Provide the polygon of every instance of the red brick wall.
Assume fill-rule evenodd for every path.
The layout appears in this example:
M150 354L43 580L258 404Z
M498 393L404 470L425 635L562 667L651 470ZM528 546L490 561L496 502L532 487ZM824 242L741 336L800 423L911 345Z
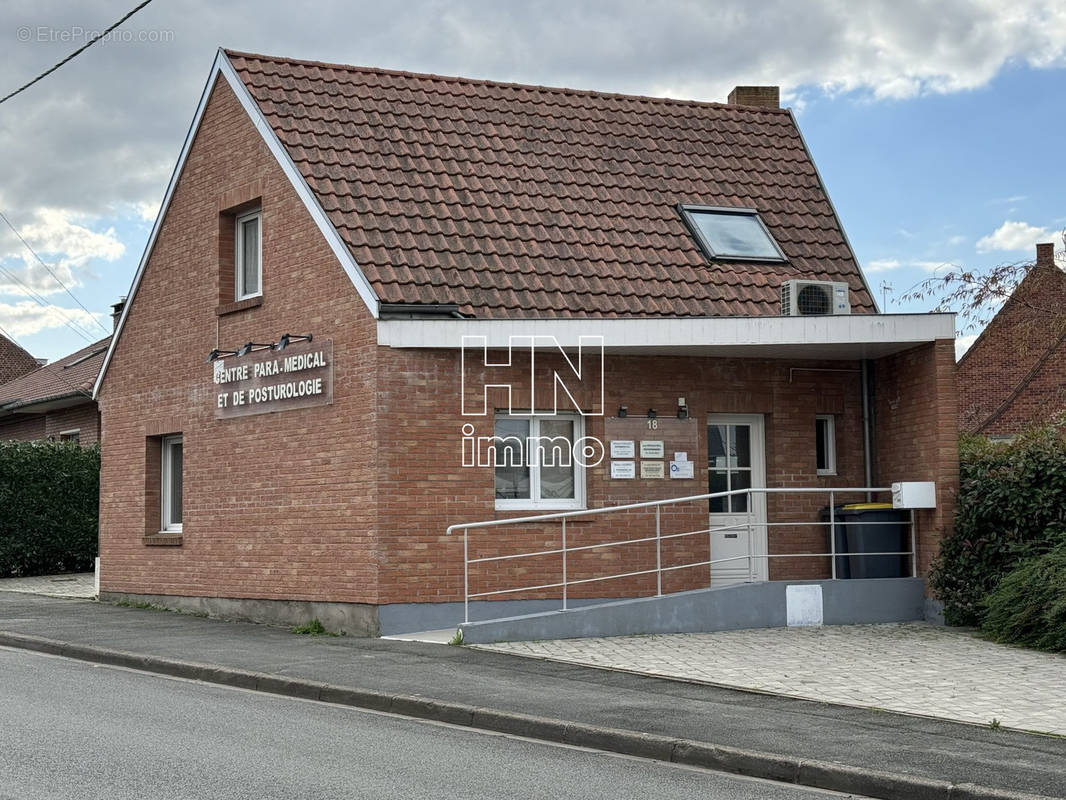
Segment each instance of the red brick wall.
M99 442L99 416L96 403L88 402L84 404L43 414L26 415L0 420L0 439L9 439L29 441L53 438L58 442L61 432L76 429L80 430L80 444L89 445Z
M45 428L45 437L53 437L58 441L62 431L80 429L80 443L84 445L90 445L99 441L99 415L96 403L87 403L82 405L51 412L46 415Z
M134 297L100 395L102 417L101 588L107 592L362 602L377 601L376 485L375 331L373 319L229 87L222 82L213 91L140 286ZM212 368L203 361L212 347L235 348L248 341L274 341L285 332L314 334L316 341L332 339L335 364L333 405L221 420L214 419ZM220 298L219 215L236 204L261 198L263 214L263 300L261 306L216 316ZM184 515L181 547L146 545L146 521L151 514L157 466L149 463L147 437L176 432L184 434Z
M37 369L39 365L33 356L16 344L0 334L0 384L10 381Z
M17 415L0 421L0 440L31 441L45 439L45 420L43 415Z
M687 448L696 468L696 480L610 481L608 460L587 471L588 506L598 507L707 492L706 421L707 413L764 413L768 486L863 486L860 380L857 363L606 356L605 409L609 417L623 404L636 416L653 406L662 417L675 415L677 397L685 396L699 436L698 446ZM379 394L380 452L383 477L380 514L381 602L446 601L462 600L462 539L443 535L449 524L546 512L495 512L492 469L461 467L461 429L472 418L460 416L460 366L456 351L401 351L382 348ZM472 572L472 591L557 582L561 568L559 556L543 556L498 567L481 567ZM507 526L471 534L471 557L559 547L559 523L548 523L539 531ZM649 544L589 551L569 563L569 578L635 571L654 567L654 548ZM654 534L654 515L645 510L595 522L568 522L569 546ZM815 414L837 414L838 475L830 478L815 475ZM823 552L828 542L823 528L794 528L770 532L770 553ZM770 520L815 520L828 496L790 497L770 500ZM706 500L664 511L663 534L707 528ZM615 596L654 590L654 576L574 586L572 596ZM816 559L774 559L771 577L809 578L828 577L828 561ZM706 538L693 536L664 546L663 565L707 559ZM708 567L677 571L663 582L666 591L707 585ZM587 417L586 435L604 438L604 417ZM477 419L477 435L492 434L491 417ZM796 366L845 371L790 372ZM537 399L538 408L552 407L550 393ZM506 396L499 392L489 402L505 408ZM509 597L557 595L544 592ZM578 397L586 408L590 398Z
M1007 303L958 364L959 422L961 431L991 435L1014 435L1032 424L1045 421L1055 413L1066 409L1066 321L1061 312L1066 305L1066 275L1054 265L1048 251L1046 259L1037 265L1016 289L1013 299Z
M943 537L950 533L958 484L958 467L954 343L950 340L938 340L877 361L875 365L875 450L876 454L875 483L886 486L897 481L935 481L937 485L937 509L918 512L918 566L920 575L925 575Z

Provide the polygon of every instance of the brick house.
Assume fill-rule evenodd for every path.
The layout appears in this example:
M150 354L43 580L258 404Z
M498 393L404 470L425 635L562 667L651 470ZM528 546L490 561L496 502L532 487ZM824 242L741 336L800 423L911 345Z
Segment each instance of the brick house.
M38 368L41 364L33 356L13 341L0 334L0 384L12 380Z
M32 371L0 385L0 440L34 440L77 441L83 444L93 444L100 440L100 420L96 402L92 397L92 391L112 338L106 337L70 355L43 366L36 365Z
M1053 243L1037 244L1035 263L979 337L958 362L959 424L962 432L1008 438L1032 425L1047 421L1054 414L1066 410L1066 322L1062 311L1066 306L1066 273L1055 264Z
M352 634L428 629L461 620L465 560L461 538L444 535L452 524L757 487L865 487L905 480L937 482L938 507L920 513L916 572L923 574L950 522L957 473L952 316L880 315L790 111L778 107L776 89L739 87L725 104L686 102L349 67L219 51L96 387L102 418L101 597L133 597L236 616L295 621L317 616ZM704 499L663 511L663 530L691 530L751 514L756 524L739 537L672 539L662 558L700 560L719 552L822 553L828 545L821 527L768 528L767 520L816 520L826 496ZM609 446L596 463L463 465L482 437L523 441L535 434ZM827 558L748 558L748 579L817 580L831 573ZM471 546L482 556L554 545L559 528L537 525L496 533ZM571 560L572 575L646 567L647 546L584 552ZM501 565L476 579L480 588L555 580L557 557ZM588 543L647 531L648 517L635 513L608 523L574 521L570 535ZM577 599L633 596L649 591L648 575L573 588ZM663 573L664 592L708 585L707 566ZM559 348L514 350L511 367L501 367L515 341L555 341ZM552 588L510 595L519 604L558 597ZM741 579L724 564L710 581L724 585Z

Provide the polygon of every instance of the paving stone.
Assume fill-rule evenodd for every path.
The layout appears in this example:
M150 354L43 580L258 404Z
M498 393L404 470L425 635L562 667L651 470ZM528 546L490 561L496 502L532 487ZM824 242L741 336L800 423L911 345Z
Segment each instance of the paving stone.
M779 628L697 634L635 636L476 645L483 649L566 662L619 669L761 691L825 702L876 708L986 725L997 719L1001 726L1033 731L1062 733L1066 728L1066 657L1000 645L979 638L971 632L921 623L810 627L806 628Z

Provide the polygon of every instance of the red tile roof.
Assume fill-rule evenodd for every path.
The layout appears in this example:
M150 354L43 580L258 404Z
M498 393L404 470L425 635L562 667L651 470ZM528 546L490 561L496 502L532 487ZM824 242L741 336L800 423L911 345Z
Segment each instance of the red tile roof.
M0 385L0 413L47 401L84 393L89 403L93 386L102 365L111 337L106 337L72 354L6 383Z
M793 118L787 110L734 106L520 85L282 59L230 51L229 59L383 303L454 303L475 316L691 316L780 314L779 285L789 278L844 280L851 285L854 312L872 312L875 307ZM708 262L679 217L678 203L756 208L789 259L786 264Z

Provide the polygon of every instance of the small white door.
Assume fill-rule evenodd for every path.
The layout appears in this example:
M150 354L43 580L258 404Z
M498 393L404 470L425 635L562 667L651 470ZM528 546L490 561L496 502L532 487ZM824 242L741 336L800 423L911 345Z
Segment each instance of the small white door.
M711 585L718 586L767 579L767 559L750 557L767 553L765 493L710 499L709 504L710 560L733 559L711 565ZM765 487L764 423L762 415L708 415L708 465L709 493Z

